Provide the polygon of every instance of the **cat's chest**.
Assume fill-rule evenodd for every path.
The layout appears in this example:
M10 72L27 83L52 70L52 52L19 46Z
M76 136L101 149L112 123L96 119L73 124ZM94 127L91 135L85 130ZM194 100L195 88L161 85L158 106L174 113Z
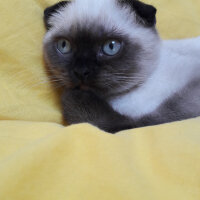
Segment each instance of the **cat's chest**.
M152 89L150 87L149 90L141 90L130 92L130 93L120 97L114 99L109 102L113 109L121 114L125 115L132 118L138 118L153 112L155 112L165 100L168 97L164 94L164 90L160 91L160 94Z

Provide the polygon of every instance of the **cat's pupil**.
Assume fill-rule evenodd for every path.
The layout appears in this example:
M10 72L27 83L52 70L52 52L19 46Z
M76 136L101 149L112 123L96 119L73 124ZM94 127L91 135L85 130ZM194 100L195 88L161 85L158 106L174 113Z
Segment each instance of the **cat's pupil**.
M109 44L109 47L112 51L114 48L114 42L112 42Z
M63 41L62 46L62 48L65 48L66 47L66 43L67 42Z

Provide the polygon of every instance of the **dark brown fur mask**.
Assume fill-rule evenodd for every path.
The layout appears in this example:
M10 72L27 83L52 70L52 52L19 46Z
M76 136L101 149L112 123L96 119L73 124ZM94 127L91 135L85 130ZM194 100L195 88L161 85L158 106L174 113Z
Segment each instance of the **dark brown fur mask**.
M46 9L44 13L44 19L47 30L47 33L44 39L44 54L47 65L52 74L58 81L61 85L67 88L76 88L89 89L93 90L105 98L122 94L142 84L154 69L154 63L156 59L159 47L159 37L155 29L156 17L155 19L156 9L152 6L148 5L135 0L97 0L76 0L72 2L64 1Z

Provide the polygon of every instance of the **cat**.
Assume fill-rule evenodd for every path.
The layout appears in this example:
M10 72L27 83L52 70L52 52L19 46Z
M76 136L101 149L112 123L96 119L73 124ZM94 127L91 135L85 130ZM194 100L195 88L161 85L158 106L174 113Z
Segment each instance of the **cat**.
M59 83L64 88L61 100L64 118L68 123L73 124L86 122L94 125L107 132L114 133L122 130L171 122L190 118L200 116L200 37L182 40L162 40L156 28L156 15L157 9L153 6L137 0L75 0L71 2L65 0L45 9L44 14L44 21L47 32L44 38L44 57L48 68Z

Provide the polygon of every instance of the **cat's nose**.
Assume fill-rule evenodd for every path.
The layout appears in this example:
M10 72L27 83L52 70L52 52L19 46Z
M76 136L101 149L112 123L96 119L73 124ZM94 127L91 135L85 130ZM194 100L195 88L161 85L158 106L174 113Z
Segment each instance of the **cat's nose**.
M77 69L75 67L74 71L73 69L75 77L79 79L80 80L85 80L89 77L90 73L89 69L87 68L85 68Z

